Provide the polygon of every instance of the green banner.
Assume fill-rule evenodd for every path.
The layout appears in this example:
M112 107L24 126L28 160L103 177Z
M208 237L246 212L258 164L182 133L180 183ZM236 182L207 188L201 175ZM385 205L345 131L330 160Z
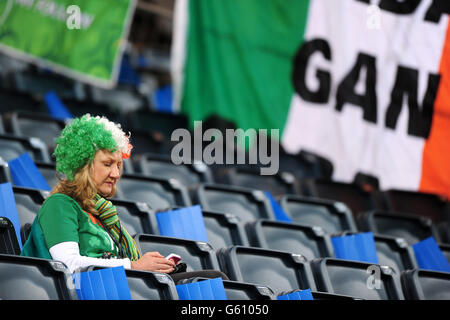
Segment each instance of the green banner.
M136 0L0 0L0 51L7 54L44 67L48 67L57 72L81 81L108 88L115 85L117 78L122 54L128 33L130 22L136 6Z

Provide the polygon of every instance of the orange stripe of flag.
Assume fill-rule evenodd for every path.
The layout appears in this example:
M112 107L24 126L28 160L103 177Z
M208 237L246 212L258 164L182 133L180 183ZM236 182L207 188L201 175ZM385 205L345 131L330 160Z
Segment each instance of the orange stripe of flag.
M441 59L439 72L441 76L440 84L435 103L431 131L428 139L426 140L423 152L422 169L422 173L419 191L442 194L450 198L450 21L447 29L442 58Z

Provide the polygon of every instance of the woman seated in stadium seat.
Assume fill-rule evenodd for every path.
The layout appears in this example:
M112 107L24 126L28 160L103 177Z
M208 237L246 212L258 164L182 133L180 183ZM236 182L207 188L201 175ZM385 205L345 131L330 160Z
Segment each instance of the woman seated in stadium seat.
M66 176L53 189L41 208L33 224L31 233L22 251L22 255L63 261L72 272L92 265L108 267L122 266L127 269L131 269L167 273L171 275L175 282L181 279L197 276L212 278L221 277L226 280L227 276L220 271L210 270L174 273L175 263L171 260L165 259L159 252L148 252L141 255L135 241L121 224L115 206L107 199L115 195L116 185L122 174L123 159L129 159L132 147L127 136L122 130L120 125L112 122L104 117L92 117L87 114L66 126L57 140L57 146L54 153L56 159L57 171Z

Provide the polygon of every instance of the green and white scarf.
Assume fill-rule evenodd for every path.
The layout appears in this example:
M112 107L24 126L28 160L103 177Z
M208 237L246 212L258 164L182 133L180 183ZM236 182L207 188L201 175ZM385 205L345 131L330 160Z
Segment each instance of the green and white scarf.
M104 225L108 228L109 234L113 237L116 242L121 244L123 250L130 260L135 261L140 258L140 253L138 248L134 240L127 231L124 226L121 226L118 216L116 208L112 203L112 202L105 199L97 194L95 197L96 205L95 207L98 213L98 217Z

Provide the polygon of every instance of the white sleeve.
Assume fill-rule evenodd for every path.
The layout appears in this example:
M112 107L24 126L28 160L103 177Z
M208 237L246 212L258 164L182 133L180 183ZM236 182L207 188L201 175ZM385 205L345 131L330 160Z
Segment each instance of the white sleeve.
M63 262L69 269L72 273L79 268L86 267L93 265L107 267L113 267L122 266L127 269L131 269L131 262L129 258L121 259L108 259L96 258L81 256L79 252L79 246L77 242L62 242L51 247L49 250L53 260L57 260Z

